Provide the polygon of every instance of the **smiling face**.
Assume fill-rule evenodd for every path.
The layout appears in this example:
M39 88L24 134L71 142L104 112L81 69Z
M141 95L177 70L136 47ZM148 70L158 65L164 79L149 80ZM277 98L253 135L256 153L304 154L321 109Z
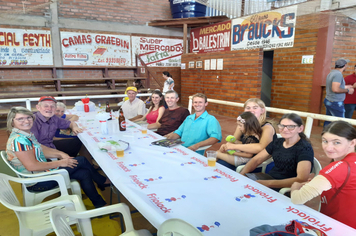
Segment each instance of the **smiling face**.
M299 126L293 121L287 118L281 120L279 126L278 124L279 131L282 137L286 139L292 138L298 136L303 130L303 125Z
M265 109L260 107L257 103L253 102L250 102L246 104L244 111L247 112L247 111L250 112L255 115L258 120L262 114L265 113Z
M178 96L177 98L175 93L167 93L165 96L165 100L167 105L169 109L173 109L177 107L177 103L179 99Z
M59 117L62 117L64 115L65 109L64 107L60 107L58 105L55 111L55 115Z
M155 106L158 106L160 102L162 99L158 94L153 94L151 97L152 101Z
M29 133L33 125L33 117L25 114L17 113L14 118L13 121L12 125L13 127L26 132Z
M337 161L342 159L348 154L354 151L356 142L355 139L351 141L343 137L338 136L327 132L323 134L322 139L322 147L325 153L328 158L333 159Z
M53 101L43 101L36 105L37 110L46 118L48 119L52 117L55 113L56 107L56 103Z
M198 97L194 97L193 100L193 106L196 113L202 113L204 112L206 107L208 104L209 103L204 101L206 100L203 98Z
M128 92L127 90L127 95L131 103L135 98L137 93L135 91L129 90Z

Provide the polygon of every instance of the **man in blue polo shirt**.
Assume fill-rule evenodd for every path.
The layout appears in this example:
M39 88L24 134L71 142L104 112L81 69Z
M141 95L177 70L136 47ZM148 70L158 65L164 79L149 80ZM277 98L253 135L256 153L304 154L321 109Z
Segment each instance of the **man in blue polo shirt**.
M220 124L216 118L208 113L205 109L208 104L207 98L204 94L198 93L193 96L193 106L195 110L194 114L188 116L180 126L178 129L171 133L165 136L169 139L176 139L180 138L184 143L182 145L194 151L201 147L214 144L221 141L222 137ZM203 155L205 151L198 151L198 153Z

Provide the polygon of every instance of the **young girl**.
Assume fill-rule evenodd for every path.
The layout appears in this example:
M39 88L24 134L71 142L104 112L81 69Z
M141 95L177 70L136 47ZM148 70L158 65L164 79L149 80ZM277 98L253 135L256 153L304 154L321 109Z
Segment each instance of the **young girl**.
M152 104L148 111L147 112L144 117L134 120L135 122L138 121L143 121L147 120L147 123L150 124L158 122L158 121L162 116L165 110L164 105L163 96L161 92L156 90L154 91L153 91L151 96Z
M290 187L295 182L306 182L312 169L314 157L314 153L310 142L303 132L304 127L301 117L294 113L290 113L282 116L278 125L279 130L282 137L277 139L272 142L263 150L251 159L246 165L240 173L244 175L253 171L260 164L272 156L274 161L275 166L268 172L269 176L262 176L265 177L269 177L269 179L265 178L257 181L266 186L276 190L285 187Z
M162 74L162 75L165 80L163 89L163 93L165 93L170 90L175 90L173 89L174 87L174 80L173 80L171 75L168 71L164 71Z
M242 134L241 141L237 141L242 144L258 143L260 138L262 134L262 129L258 120L255 115L250 112L244 112L239 116L237 118L237 129L239 129ZM221 149L225 151L220 151L217 158L230 164L235 167L248 162L254 155L253 153L238 151L240 150L232 151L227 149L225 143ZM226 154L227 152L234 155ZM218 162L221 163L221 161Z
M356 155L355 151L356 141L356 131L354 127L345 121L335 121L324 127L322 134L322 147L327 157L334 161L320 171L318 175L308 183L299 183L300 181L293 183L291 190L291 199L294 204L302 204L316 197L321 196L321 208L320 212L345 224L356 229L356 221L354 215L356 211L356 205L354 202L354 197L356 193Z

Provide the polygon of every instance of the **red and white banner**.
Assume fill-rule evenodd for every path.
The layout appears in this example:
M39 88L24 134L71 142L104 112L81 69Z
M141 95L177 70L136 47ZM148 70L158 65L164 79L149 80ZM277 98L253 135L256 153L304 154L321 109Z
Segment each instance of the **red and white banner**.
M18 29L0 28L0 65L6 66L11 65L17 66L36 65L53 65L53 57L51 37L50 31L44 30L34 30Z
M183 52L183 39L156 38L152 37L140 37L132 36L132 42L133 47L132 50L132 58L135 58L135 54L141 55L140 56L145 63L145 64L152 67L181 67L181 56ZM142 66L141 65L140 61L138 66Z
M62 55L63 59L63 65L100 66L132 66L131 57L131 51L130 36L120 35L86 33L72 32L61 32Z
M231 21L227 21L225 22L219 23L199 28L192 29L190 35L190 48L192 53L206 53L226 51L230 51L230 42L231 36L230 38L231 28Z

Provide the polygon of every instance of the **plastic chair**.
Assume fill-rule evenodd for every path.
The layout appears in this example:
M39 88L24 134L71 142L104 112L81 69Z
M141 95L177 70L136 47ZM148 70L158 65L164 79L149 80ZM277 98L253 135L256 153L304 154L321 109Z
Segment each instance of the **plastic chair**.
M266 171L267 166L271 163L273 162L273 158L272 157L262 163L258 166L257 166L256 170L258 168L262 168L262 171L261 172L265 173ZM246 165L241 165L236 168L236 172L240 173L245 166Z
M59 174L63 176L68 190L69 188L73 194L78 195L81 199L81 190L80 186L78 182L74 180L70 180L68 172L64 169L54 170L50 172L45 172L33 174L28 174L22 173L16 170L10 163L7 158L7 155L5 151L1 151L1 156L3 160L13 172L15 172L18 177L23 178L23 177L28 178L32 178L44 176L48 176L56 174ZM24 202L25 207L26 206L32 206L40 203L47 197L57 193L61 190L57 187L47 191L39 192L35 192L27 190L26 186L22 183L22 190ZM32 180L32 183L37 181Z
M171 218L162 223L158 230L157 236L203 236L203 235L197 228L190 224L180 219L176 218Z
M53 228L48 217L50 210L57 208L64 208L72 210L83 211L86 209L81 199L76 195L68 195L68 193L65 182L62 176L58 174L47 176L28 179L29 178L21 178L13 177L0 173L0 202L6 207L14 211L19 221L19 236L41 236L53 232ZM21 206L9 182L11 181L23 184L28 183L32 183L33 181L40 182L48 181L49 180L53 180L58 182L61 196L52 200L44 202L34 206ZM90 220L83 221L82 225L86 225L90 224ZM78 222L70 219L69 223L73 224ZM82 230L78 224L78 230L82 232Z
M81 225L82 220L86 220L95 217L108 214L120 212L123 216L126 228L125 233L121 234L123 236L153 236L148 230L134 230L133 224L131 218L129 208L125 203L121 203L117 204L92 210L80 212L60 209L57 208L50 211L50 220L57 236L75 236L69 224L68 223L68 219L76 219ZM93 236L91 225L89 225L82 234L84 236Z
M315 176L319 174L319 173L322 168L322 167L319 161L314 157L313 166L312 172L310 172L315 174ZM291 191L291 188L290 187L286 187L281 189L280 189L279 193L284 194Z

